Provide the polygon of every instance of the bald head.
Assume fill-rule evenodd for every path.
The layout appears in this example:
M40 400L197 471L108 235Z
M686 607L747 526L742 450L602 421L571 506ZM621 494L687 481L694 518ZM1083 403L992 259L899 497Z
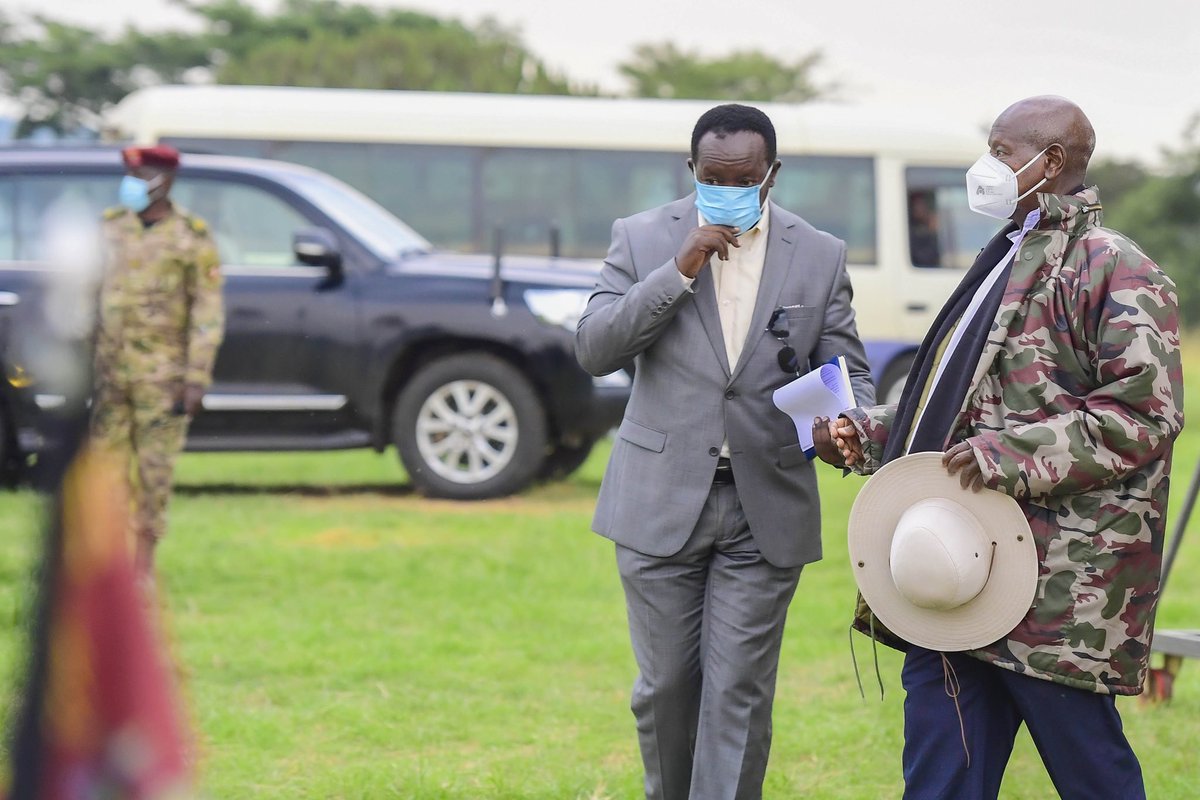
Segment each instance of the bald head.
M1062 171L1064 181L1071 184L1071 188L1084 182L1087 168L1095 147L1095 134L1090 121L1077 105L1063 97L1047 95L1024 99L1010 106L995 121L992 129L1002 128L1013 138L1028 146L1033 152L1039 152L1057 143L1064 149Z

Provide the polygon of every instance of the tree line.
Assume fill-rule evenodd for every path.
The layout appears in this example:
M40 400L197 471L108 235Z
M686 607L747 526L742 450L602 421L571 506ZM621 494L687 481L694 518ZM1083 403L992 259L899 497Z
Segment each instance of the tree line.
M286 0L273 12L260 11L243 0L172 0L200 23L199 32L144 31L132 26L112 37L41 14L19 20L0 11L0 91L19 100L26 113L17 135L41 125L61 131L96 122L102 112L131 91L150 84L205 80L223 84L548 94L600 94L596 86L572 81L548 66L525 46L518 32L489 18L474 25L407 10L382 9L330 0ZM709 59L667 43L639 45L618 68L629 84L628 94L638 97L804 101L827 92L812 76L822 56L815 51L791 63L757 52L738 52Z
M476 25L407 10L382 9L330 0L285 0L275 11L261 11L243 0L172 0L196 19L199 31L148 31L132 26L113 36L40 14L21 19L0 10L0 92L17 100L24 112L15 134L20 137L41 126L62 132L96 125L104 111L136 88L159 83L212 82L227 84L552 94L599 95L597 86L570 80L528 49L518 31L488 18ZM1164 157L1165 169L1153 171L1134 161L1097 162L1088 178L1101 187L1107 223L1135 239L1178 283L1185 319L1200 325L1200 121L1183 133L1181 144ZM665 42L639 44L617 68L627 83L626 95L637 97L798 102L830 97L837 87L819 82L813 73L823 63L820 51L811 51L789 62L755 50L708 57Z

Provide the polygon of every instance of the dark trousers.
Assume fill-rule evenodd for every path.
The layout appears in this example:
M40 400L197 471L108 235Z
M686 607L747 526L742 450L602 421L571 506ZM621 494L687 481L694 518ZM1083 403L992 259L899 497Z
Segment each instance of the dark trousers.
M947 654L957 680L963 730L952 698L946 694L947 684L940 653L914 647L907 652L901 677L905 692L905 740L903 759L906 800L993 800L998 797L1002 777L1021 723L1025 724L1059 795L1065 800L1145 800L1141 767L1125 736L1113 697L1073 688L1016 673L958 653ZM963 740L964 732L971 763L968 768Z

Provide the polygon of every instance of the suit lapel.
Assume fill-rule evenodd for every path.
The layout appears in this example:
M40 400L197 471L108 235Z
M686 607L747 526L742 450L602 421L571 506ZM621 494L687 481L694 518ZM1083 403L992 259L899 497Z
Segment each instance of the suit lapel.
M771 314L775 308L786 278L799 253L795 245L795 221L790 219L785 221L777 206L772 205L767 247L755 305L748 333L737 364L732 372L731 381L736 380L763 338L760 334L765 330ZM716 315L715 294L712 312Z
M725 374L729 376L730 372L715 295L715 286L710 265L701 270L691 288L695 294L693 300L708 339ZM698 213L694 203L694 195L680 202L672 212L670 231L675 254L679 250L690 231L697 227Z

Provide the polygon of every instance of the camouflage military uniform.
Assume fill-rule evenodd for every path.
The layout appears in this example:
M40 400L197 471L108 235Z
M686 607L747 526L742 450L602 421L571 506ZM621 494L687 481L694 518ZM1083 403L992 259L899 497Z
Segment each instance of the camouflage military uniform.
M952 427L949 442L970 442L987 486L1018 499L1035 536L1040 573L1034 604L1024 619L1006 638L968 654L1009 670L1100 693L1138 694L1144 681L1160 580L1172 445L1184 422L1177 300L1172 282L1131 240L1100 226L1098 194L1093 187L1073 196L1039 195L1041 222L1021 242L1001 304L963 404ZM849 411L863 446L862 473L878 468L896 410L894 405ZM881 642L898 644L861 603L855 628L875 633Z
M172 483L173 463L186 437L187 417L172 408L185 383L208 387L215 355L223 334L222 282L217 252L204 221L176 209L147 229L137 214L123 208L106 211L103 229L106 251L106 270L100 291L95 348L95 391L92 426L93 438L125 459L134 511L131 516L135 534L157 540L165 534L165 514Z

